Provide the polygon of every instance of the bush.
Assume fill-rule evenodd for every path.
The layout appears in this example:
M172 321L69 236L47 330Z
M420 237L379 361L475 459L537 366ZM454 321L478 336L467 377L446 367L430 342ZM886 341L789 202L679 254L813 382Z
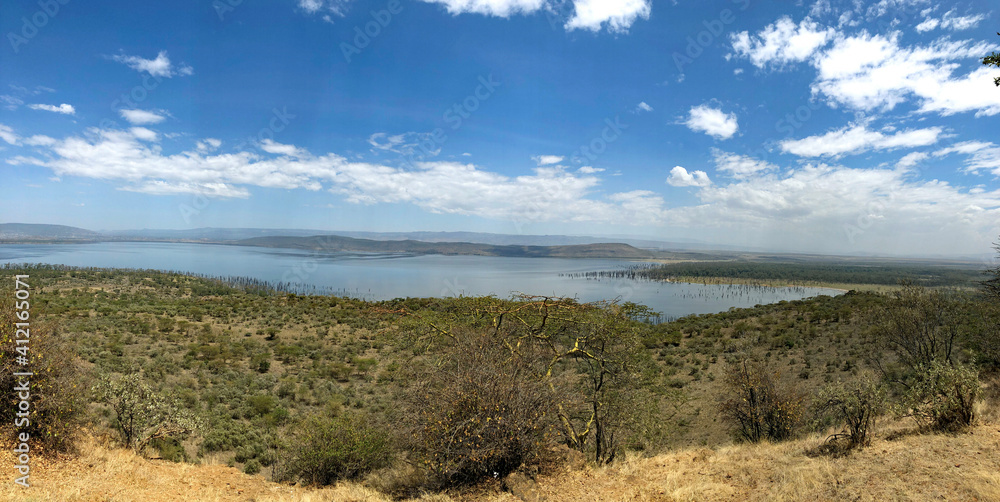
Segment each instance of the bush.
M16 350L18 346L14 340L26 338L15 327L15 322L24 322L15 317L15 301L12 292L8 290L2 295L0 313L0 389L0 420L4 424L13 425L18 417L19 387L23 379L12 374L26 370L35 373L30 379L30 410L28 419L30 423L20 428L19 432L29 432L32 442L57 451L64 450L70 446L70 434L78 423L79 412L82 408L81 391L85 385L69 340L50 324L37 322L37 312L31 311L32 316L29 320L27 364L22 366L16 360L23 355Z
M884 407L886 398L886 389L882 384L870 375L865 375L854 381L846 384L839 382L823 389L819 395L819 408L825 411L829 410L833 412L837 420L845 424L845 433L833 435L834 439L841 437L847 438L848 448L868 445L870 443L871 429L876 419L881 413Z
M750 442L758 442L765 439L778 441L790 438L802 417L803 397L795 392L779 389L777 383L778 375L772 372L762 363L745 360L729 366L724 379L727 395L720 407L722 413L734 426L733 434L739 439Z
M262 467L260 462L255 459L251 459L244 464L244 473L249 475L253 475L259 473Z
M516 355L487 335L460 336L446 357L444 366L428 376L428 383L415 391L416 401L410 417L415 421L414 448L441 486L451 486L476 482L487 477L504 477L524 464L535 460L547 437L548 412L553 406L549 390Z
M296 428L299 432L292 440L288 452L289 461L278 477L285 480L298 480L317 485L327 485L345 479L355 479L373 471L387 466L392 456L388 437L382 430L369 426L361 417L338 417L332 418L312 417L307 419Z
M912 417L923 427L935 430L952 431L971 425L974 419L974 405L980 394L981 390L977 372L972 367L961 364L945 364L935 361L921 369L916 375L904 397L904 402L901 414Z

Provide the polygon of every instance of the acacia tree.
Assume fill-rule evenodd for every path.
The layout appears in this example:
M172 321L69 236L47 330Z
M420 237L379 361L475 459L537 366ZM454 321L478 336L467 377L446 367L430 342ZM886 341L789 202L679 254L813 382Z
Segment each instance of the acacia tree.
M141 453L152 440L173 437L181 437L195 430L199 425L195 416L181 406L178 401L165 398L146 384L137 372L115 378L105 376L93 388L97 399L105 403L115 412L116 426L121 435L123 444Z
M953 363L960 334L960 325L957 318L957 300L947 293L938 291L929 291L917 286L907 285L902 290L895 292L885 305L875 310L872 315L873 325L872 332L875 349L871 353L876 356L871 361L888 380L901 383L908 377L921 370L934 361ZM880 354L895 353L895 364L885 364Z
M576 450L592 452L597 463L610 462L625 443L657 426L642 420L651 414L645 408L654 401L645 385L638 385L643 376L642 324L634 320L653 315L647 308L636 304L611 302L581 304L571 299L521 295L510 301L491 297L457 299L444 310L414 312L405 308L392 311L417 322L407 327L414 334L409 343L414 346L431 348L446 343L461 343L464 336L486 336L489 343L526 368L524 376L545 384L553 397L549 411L564 442Z
M1000 67L1000 53L994 52L989 55L984 57L981 63L987 66L991 66ZM994 77L994 84L1000 88L1000 77ZM1000 35L1000 31L996 34Z

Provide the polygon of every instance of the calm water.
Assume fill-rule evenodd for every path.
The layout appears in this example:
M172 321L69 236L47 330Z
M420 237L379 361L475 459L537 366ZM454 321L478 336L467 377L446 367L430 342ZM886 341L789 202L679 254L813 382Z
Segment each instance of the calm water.
M438 297L493 294L504 298L516 292L538 295L574 297L583 302L616 299L647 305L667 317L678 317L694 313L722 312L732 307L742 307L840 292L821 288L773 288L652 282L623 279L586 279L563 277L559 275L624 268L632 263L621 260L481 257L475 256L421 256L343 253L331 255L291 250L215 245L171 243L98 243L94 244L31 245L0 245L0 263L42 263L89 267L112 267L154 269L189 272L213 276L248 276L271 282L298 283L336 294L374 300L402 297Z

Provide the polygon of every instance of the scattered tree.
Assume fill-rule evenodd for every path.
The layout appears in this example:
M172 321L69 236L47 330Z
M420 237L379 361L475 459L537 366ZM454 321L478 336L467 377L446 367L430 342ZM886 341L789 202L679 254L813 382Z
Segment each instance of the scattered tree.
M0 310L0 389L0 421L5 424L23 423L19 430L29 433L33 441L39 441L43 447L62 451L70 446L70 434L77 424L83 404L80 389L85 388L84 373L80 370L69 339L52 324L31 319L28 329L16 329L16 323L24 321L15 317L13 291L6 291L0 298L3 306ZM30 410L27 417L17 416L24 381L28 383L30 395ZM35 374L29 379L16 377L13 373L22 372L26 367ZM27 345L14 343L18 340L27 339L31 342ZM14 421L27 419L27 423Z
M156 392L144 382L140 374L133 373L118 377L103 377L93 389L97 399L108 405L115 413L116 427L120 433L123 444L141 453L152 440L175 437L183 437L197 428L198 424L197 420L192 414L182 407L179 401L168 399Z
M792 390L779 388L778 374L770 370L762 363L745 359L739 362L729 365L724 382L727 393L720 407L723 416L734 425L733 433L739 439L750 442L758 442L765 439L777 441L789 439L792 435L801 419L804 397Z
M876 309L872 317L874 346L871 353L874 357L871 361L885 377L892 381L901 382L920 368L925 367L936 361L949 363L953 361L960 332L956 306L958 300L947 292L931 291L912 285L906 285L901 291L895 292L885 305ZM886 361L883 354L895 354L895 361Z
M930 429L948 431L960 429L972 425L974 418L974 405L980 394L981 389L976 370L971 366L960 364L946 364L939 361L934 361L917 374L905 395L899 414L903 416L911 416L922 426Z
M876 419L882 412L886 402L886 389L880 381L870 375L865 375L849 383L838 382L823 389L818 396L818 406L821 411L832 411L837 419L845 425L844 433L832 435L830 439L846 439L848 448L867 446L870 442L872 428Z
M989 55L981 59L983 64L987 66L991 66L1000 67L1000 53L994 52ZM994 84L1000 88L1000 77L994 77ZM1000 31L996 34L1000 37Z

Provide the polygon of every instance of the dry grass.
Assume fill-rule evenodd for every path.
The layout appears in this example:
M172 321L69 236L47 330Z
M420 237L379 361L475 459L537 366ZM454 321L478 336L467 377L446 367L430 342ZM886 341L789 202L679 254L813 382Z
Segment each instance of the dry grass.
M539 477L533 491L541 501L580 502L599 500L651 502L673 501L912 500L1000 500L1000 424L986 421L960 434L895 434L896 439L876 438L871 447L840 458L808 455L822 440L818 437L785 443L686 449L650 458L629 457L610 467L563 471ZM316 489L271 483L259 476L248 476L235 469L218 465L191 465L141 459L127 450L113 449L88 435L82 441L75 457L35 460L31 480L32 486L28 491L14 484L12 469L4 469L0 499L25 501L135 501L164 502L177 500L283 502L358 501L386 502L392 499L360 484L344 483L332 488ZM418 500L425 502L487 501L515 502L523 499L494 487L469 493L427 495ZM0 464L13 465L9 447L0 452ZM893 424L897 431L906 424Z
M89 435L78 442L77 454L57 459L32 458L31 487L26 489L14 483L15 475L13 469L3 469L3 486L0 490L0 499L30 502L123 502L127 501L170 502L189 500L213 502L229 501L280 502L324 502L328 501L387 502L391 499L358 484L344 484L321 490L270 483L260 476L248 476L234 468L218 465L196 465L144 459L127 450L111 448ZM10 466L14 464L13 455L6 446L0 454L0 462Z

